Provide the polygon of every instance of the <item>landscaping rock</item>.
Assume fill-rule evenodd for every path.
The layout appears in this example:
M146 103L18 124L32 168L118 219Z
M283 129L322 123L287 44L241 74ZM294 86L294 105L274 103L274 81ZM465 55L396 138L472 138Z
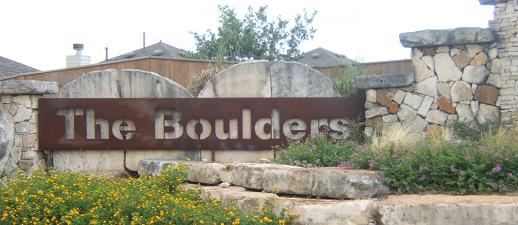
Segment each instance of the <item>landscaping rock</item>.
M399 196L390 196L386 199L380 201L379 206L379 213L381 225L404 225L427 224L439 224L458 225L473 224L496 225L511 225L518 221L518 198L515 196L498 196L492 195L482 196L478 195L464 196L438 195L403 195Z
M441 82L455 81L460 80L462 76L462 72L459 69L455 64L448 53L439 53L434 56L435 65L435 69L439 80Z
M387 107L380 107L376 108L368 110L365 111L365 116L367 119L372 118L377 116L381 116L385 115L389 113Z
M416 85L415 92L423 94L429 96L437 96L437 78L438 77L434 76L417 83Z
M486 81L487 78L489 74L485 66L478 66L470 65L465 68L462 76L462 80L469 83L480 84Z
M471 61L467 53L463 52L460 53L453 57L453 60L456 66L461 70L465 67L470 64Z
M479 109L477 116L477 121L481 124L489 123L494 124L498 124L500 121L500 110L498 107L490 105L484 104L480 104Z
M377 211L375 200L336 200L308 199L279 197L272 193L255 192L251 192L241 187L232 187L226 188L188 185L187 188L201 189L201 197L205 200L212 198L219 200L224 208L232 206L241 209L246 215L254 215L261 211L266 204L266 202L270 202L274 207L274 212L278 213L285 207L288 211L293 217L295 224L308 225L327 225L350 224L363 224L367 225L371 221L373 221Z
M442 96L439 96L439 98L437 98L437 104L439 107L439 109L449 114L455 114L455 107L453 107L453 105L449 100Z
M375 108L379 106L378 104L367 101L366 101L364 105L365 107L365 109L371 109Z
M494 86L488 85L479 85L477 89L474 96L476 100L482 103L488 104L491 105L495 105L498 97L498 90L499 89Z
M41 81L35 80L6 80L4 81L0 81L0 94L7 95L19 95L17 94L32 95L55 94L58 92L58 86L56 82Z
M455 102L468 101L472 100L473 96L470 85L463 81L456 81L453 86L452 85L451 92L452 102Z
M187 174L187 180L190 182L214 185L221 183L220 174L223 169L225 169L226 164L217 163L213 163L197 161L190 161L188 162L184 162L188 165ZM182 163L182 161L164 160L139 160L138 172L140 176L159 176L163 170L169 166L174 166Z
M414 82L414 74L389 74L385 75L375 75L361 76L356 79L355 83L355 87L359 89L383 88L405 87L408 86Z
M447 119L447 115L446 113L439 110L432 110L427 114L426 119L427 122L435 124L444 125Z
M383 184L383 172L360 170L355 170L336 168L314 168L314 183L311 195L314 196L341 199L364 199L386 194L388 193L388 189Z
M434 101L434 98L429 96L425 96L422 103L417 112L420 115L424 117L426 117L427 113L429 112L430 108Z
M414 109L417 110L420 106L422 102L423 99L424 98L420 96L412 93L407 93L407 94L404 100L404 103L410 106Z
M402 104L400 110L397 114L398 117L400 121L403 121L412 120L416 117L417 113L416 111L409 106L405 104Z

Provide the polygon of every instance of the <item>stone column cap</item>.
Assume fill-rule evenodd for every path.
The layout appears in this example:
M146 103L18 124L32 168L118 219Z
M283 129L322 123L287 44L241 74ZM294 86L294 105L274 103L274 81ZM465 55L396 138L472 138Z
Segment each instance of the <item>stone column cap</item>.
M505 3L509 1L507 0L479 0L480 4L483 5L495 5L499 3Z
M43 81L35 80L6 80L4 81L0 81L0 94L14 95L29 94L35 95L48 94L56 94L58 91L58 86L56 82Z
M490 43L496 40L494 35L492 31L488 28L466 27L462 27L460 28L451 29L435 30L423 30L412 32L401 33L399 36L401 44L405 47L421 47L442 46L447 45L470 44Z

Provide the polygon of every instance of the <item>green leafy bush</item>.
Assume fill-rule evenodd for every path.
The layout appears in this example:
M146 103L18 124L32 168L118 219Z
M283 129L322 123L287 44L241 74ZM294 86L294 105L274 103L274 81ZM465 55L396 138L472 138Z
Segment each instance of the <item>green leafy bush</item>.
M245 216L238 210L234 208L222 208L219 202L212 200L206 201L201 199L198 190L186 190L181 186L185 181L185 165L180 165L165 172L160 177L147 177L136 179L120 179L114 180L77 173L61 173L51 172L47 174L43 172L38 172L29 177L20 177L8 180L5 185L0 186L0 224L219 224L258 224L261 220L265 224L289 224L289 219L283 214L279 216L274 214L270 208L266 208L256 215Z
M290 142L287 147L277 149L276 159L279 163L305 167L335 167L348 162L352 154L356 148L356 144L351 142L330 140L327 136L318 136L320 137L311 138L304 142Z
M342 142L336 143L324 137L311 139L304 143L293 143L278 152L278 162L298 166L336 166L346 168L354 168L380 170L385 173L385 183L391 190L402 193L441 192L464 194L468 193L489 192L518 192L518 145L514 144L518 141L518 132L501 130L490 135L484 134L477 140L445 140L439 141L430 137L419 141L395 144L379 145L360 145L352 143Z
M436 145L432 144L428 139L414 145L395 148L391 146L383 149L364 149L356 153L353 160L362 168L380 170L384 171L386 184L393 190L400 192L452 192L457 193L494 192L509 192L518 190L518 180L515 173L518 169L518 148L509 143L498 143L489 140L476 141L466 140L467 141L446 142Z

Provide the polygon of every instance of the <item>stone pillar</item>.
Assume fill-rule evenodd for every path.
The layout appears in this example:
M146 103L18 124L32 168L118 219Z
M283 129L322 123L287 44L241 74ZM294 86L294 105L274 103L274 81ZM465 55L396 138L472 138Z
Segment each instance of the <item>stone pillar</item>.
M494 79L499 82L501 88L497 103L501 110L502 121L505 123L510 123L518 119L518 33L518 2L514 0L480 0L480 3L484 5L495 5L494 20L489 21L489 26L495 35L497 42L497 51L495 50L493 54L498 54L502 60L499 63L499 67L495 68L495 72L499 73L498 79Z
M55 94L58 90L57 83L53 82L26 80L11 80L7 81L0 81L0 173L10 176L14 176L18 170L29 172L36 170L46 169L46 157L44 152L39 151L38 146L37 122L38 103L38 99L45 94Z
M449 30L425 30L400 34L400 40L403 46L412 48L412 61L414 68L412 83L405 86L401 83L387 87L393 77L385 75L385 81L368 82L369 76L362 77L359 81L372 84L361 87L367 89L366 116L366 132L371 133L375 130L382 131L388 128L400 127L412 134L420 134L424 132L433 132L440 126L444 126L451 120L459 120L470 124L475 127L479 124L487 123L498 124L500 120L500 109L497 102L498 93L501 86L500 77L501 60L496 47L495 38L491 30L480 28L457 28Z

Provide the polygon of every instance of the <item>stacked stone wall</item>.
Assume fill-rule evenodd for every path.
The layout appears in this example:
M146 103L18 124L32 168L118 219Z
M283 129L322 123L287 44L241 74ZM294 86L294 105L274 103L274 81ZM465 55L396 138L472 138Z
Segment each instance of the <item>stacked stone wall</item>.
M42 95L57 93L57 84L53 82L35 81L2 81L0 84L0 163L0 173L4 175L13 176L20 170L27 173L36 170L46 169L46 154L38 149L38 100Z
M474 127L487 123L496 124L500 123L500 103L499 90L503 85L500 79L502 67L502 60L499 55L493 34L490 30L479 28L459 28L451 30L427 30L401 34L400 38L403 45L412 48L412 62L414 67L413 82L409 85L395 83L392 88L381 87L375 83L366 90L366 132L371 135L373 131L381 132L390 128L400 127L410 133L421 133L433 131L455 120L463 121ZM390 75L385 79L390 81ZM364 80L370 79L367 75Z

